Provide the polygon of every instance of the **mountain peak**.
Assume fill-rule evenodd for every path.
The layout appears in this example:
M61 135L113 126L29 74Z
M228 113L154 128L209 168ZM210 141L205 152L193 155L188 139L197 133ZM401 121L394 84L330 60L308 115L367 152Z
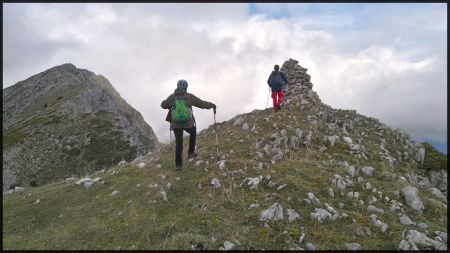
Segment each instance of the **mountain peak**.
M145 154L158 148L159 142L151 127L146 123L141 114L128 104L113 87L107 79L88 70L78 68L70 62L50 68L10 87L3 92L3 125L4 153L3 190L14 184L27 185L31 180L41 184L47 183L56 178L61 178L71 174L78 175L88 171L94 171L118 162L122 160L129 160L137 156Z

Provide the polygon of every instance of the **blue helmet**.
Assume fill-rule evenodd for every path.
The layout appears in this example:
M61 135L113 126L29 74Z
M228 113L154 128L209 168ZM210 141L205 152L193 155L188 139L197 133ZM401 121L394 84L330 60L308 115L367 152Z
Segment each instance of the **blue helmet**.
M177 83L177 88L182 88L187 89L188 85L187 81L183 79L180 79Z

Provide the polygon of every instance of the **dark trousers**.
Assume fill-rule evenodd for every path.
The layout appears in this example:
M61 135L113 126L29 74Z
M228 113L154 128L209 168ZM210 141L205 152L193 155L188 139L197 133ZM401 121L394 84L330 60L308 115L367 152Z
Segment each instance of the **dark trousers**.
M175 156L175 160L176 166L182 166L182 162L183 142L183 131L187 131L190 135L189 142L189 147L188 154L193 154L195 150L196 140L196 127L194 126L191 128L177 129L173 129L175 137L176 143Z

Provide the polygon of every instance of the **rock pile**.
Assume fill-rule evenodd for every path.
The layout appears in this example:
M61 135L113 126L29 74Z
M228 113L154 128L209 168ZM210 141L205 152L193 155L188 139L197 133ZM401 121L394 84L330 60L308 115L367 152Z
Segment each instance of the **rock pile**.
M320 103L321 101L317 93L312 90L312 86L311 79L310 75L306 73L307 69L302 67L298 65L298 61L291 58L291 59L285 61L280 70L285 73L288 80L287 84L284 91L286 95L285 98L285 104L287 105L293 102L300 103L304 106L308 107L310 102L316 103ZM310 98L307 100L304 98Z

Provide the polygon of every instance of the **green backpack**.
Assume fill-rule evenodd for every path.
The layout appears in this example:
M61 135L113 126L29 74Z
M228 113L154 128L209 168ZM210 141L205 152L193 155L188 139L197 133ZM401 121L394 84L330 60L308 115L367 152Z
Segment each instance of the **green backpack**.
M174 107L172 111L172 122L180 123L184 123L190 120L191 118L191 110L187 105L187 96L178 96L180 97L175 97L174 102Z

